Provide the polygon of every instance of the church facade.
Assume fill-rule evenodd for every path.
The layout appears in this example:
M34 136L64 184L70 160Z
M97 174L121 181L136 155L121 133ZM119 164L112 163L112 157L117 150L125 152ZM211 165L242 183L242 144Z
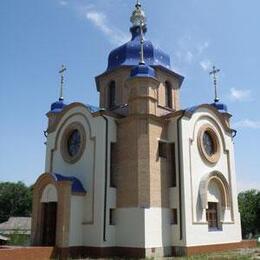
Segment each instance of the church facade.
M48 120L45 173L38 178L34 186L33 196L32 243L39 246L55 246L64 254L72 256L131 256L135 257L185 255L220 248L233 248L240 245L241 241L240 215L238 209L233 139L235 134L230 123L230 116L225 105L216 100L213 104L204 104L186 109L180 108L180 90L184 78L171 69L169 56L142 37L146 30L146 22L141 6L138 2L131 18L131 26L132 39L109 54L107 71L96 77L97 90L100 96L100 108L96 108L80 103L65 104L62 97L51 106L51 110L47 114Z

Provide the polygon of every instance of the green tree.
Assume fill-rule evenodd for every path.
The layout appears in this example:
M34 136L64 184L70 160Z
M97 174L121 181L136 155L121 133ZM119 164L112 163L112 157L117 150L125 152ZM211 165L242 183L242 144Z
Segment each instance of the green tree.
M242 234L243 238L246 238L249 233L255 234L260 231L260 191L254 190L247 190L249 191L241 192L239 193L238 198L239 207L241 218Z
M6 221L7 221L10 216L31 216L32 204L32 187L27 187L24 183L20 182L15 183L7 182L0 182L0 223Z

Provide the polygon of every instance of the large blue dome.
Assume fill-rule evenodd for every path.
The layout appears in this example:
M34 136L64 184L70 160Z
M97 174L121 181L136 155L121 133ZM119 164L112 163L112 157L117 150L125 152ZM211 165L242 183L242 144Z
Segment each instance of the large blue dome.
M140 43L141 31L139 26L133 26L130 30L132 34L132 39L128 42L112 51L109 55L107 71L114 69L120 66L134 66L138 64L140 60L140 50L141 46ZM169 55L165 53L161 50L153 45L151 41L145 40L144 43L144 60L146 65L154 66L158 65L167 68L165 69L170 69L171 65L170 64L170 59ZM144 28L144 32L147 30Z

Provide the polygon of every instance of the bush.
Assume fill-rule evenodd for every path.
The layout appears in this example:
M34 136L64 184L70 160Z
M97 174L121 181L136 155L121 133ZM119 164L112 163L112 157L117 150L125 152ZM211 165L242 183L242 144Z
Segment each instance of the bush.
M8 245L17 246L28 246L30 243L30 236L27 234L26 234L19 230L14 231L12 234L9 235L10 240L8 241Z

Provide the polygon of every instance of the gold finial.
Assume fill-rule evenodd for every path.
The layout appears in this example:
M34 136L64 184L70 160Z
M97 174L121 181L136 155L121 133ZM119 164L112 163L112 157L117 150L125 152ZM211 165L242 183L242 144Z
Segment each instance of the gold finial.
M59 72L61 76L60 91L60 95L59 100L62 101L64 100L63 94L64 82L64 73L66 70L66 69L65 65L62 65L60 70Z
M141 8L141 4L139 0L137 0L135 7L135 10L134 10L130 19L130 20L132 23L134 27L140 26L140 23L144 24L143 25L143 27L146 23L146 17L144 12Z
M214 66L213 65L213 70L208 74L213 75L213 81L215 93L215 97L214 101L217 103L219 100L217 92L217 73L221 72L220 71L220 69L218 69Z

